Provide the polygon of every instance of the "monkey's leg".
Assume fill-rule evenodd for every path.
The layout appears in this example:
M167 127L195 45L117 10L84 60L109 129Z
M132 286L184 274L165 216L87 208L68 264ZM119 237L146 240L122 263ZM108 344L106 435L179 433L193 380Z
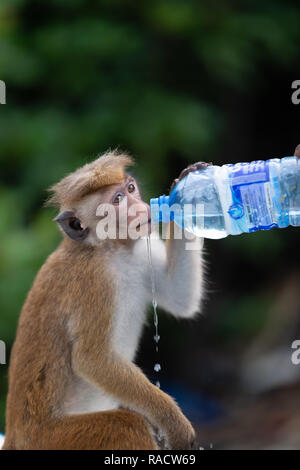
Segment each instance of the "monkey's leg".
M126 410L112 410L103 412L89 414L68 416L56 421L55 423L50 424L48 429L39 430L31 440L30 449L47 449L92 450L156 450L157 446L154 438L151 434L150 427L145 419L140 415L134 412Z

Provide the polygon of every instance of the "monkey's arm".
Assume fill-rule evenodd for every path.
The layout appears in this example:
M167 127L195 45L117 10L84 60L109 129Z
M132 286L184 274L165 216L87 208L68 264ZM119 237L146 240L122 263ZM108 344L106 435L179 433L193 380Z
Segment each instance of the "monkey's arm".
M119 400L120 404L145 416L154 427L159 429L166 435L169 446L173 449L190 449L195 436L193 428L189 422L184 416L172 398L151 383L138 367L115 352L100 344L87 344L86 340L79 340L74 344L72 356L72 361L75 372L80 376L93 383L109 394Z
M176 239L174 235L176 227L173 221L168 225L169 231L169 236L165 245L159 240L153 240L153 262L155 273L155 277L157 292L157 301L160 306L177 317L183 317L188 318L193 316L200 310L200 301L202 294L202 271L201 256L202 240L194 236L191 241L190 233L188 238L185 237L185 232L181 230L181 239ZM173 182L170 189L170 194L176 184L185 177L188 173L205 168L213 163L197 162L186 167Z
M155 276L155 282L157 293L157 301L160 306L171 313L175 316L188 318L193 316L200 310L200 302L203 291L202 283L203 273L201 256L202 240L195 237L191 241L184 238L180 239L174 239L171 232L171 238L165 243L160 240L151 239L153 263ZM173 231L172 225L170 230Z

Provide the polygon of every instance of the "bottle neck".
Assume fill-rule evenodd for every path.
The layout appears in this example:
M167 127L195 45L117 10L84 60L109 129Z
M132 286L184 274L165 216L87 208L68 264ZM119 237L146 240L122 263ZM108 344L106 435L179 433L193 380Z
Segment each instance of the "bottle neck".
M154 223L163 222L167 223L174 219L174 214L170 213L169 206L169 196L163 195L158 198L154 198L150 200L151 218L152 222Z
M169 201L170 197L165 195L163 195L158 198L159 202L159 206L163 206L161 205L165 204L169 206Z

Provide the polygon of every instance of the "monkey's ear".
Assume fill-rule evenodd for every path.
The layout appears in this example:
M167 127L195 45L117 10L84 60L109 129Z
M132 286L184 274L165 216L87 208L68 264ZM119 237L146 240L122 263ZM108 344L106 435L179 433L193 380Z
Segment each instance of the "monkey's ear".
M83 229L80 221L75 215L73 211L64 211L57 216L53 219L59 226L63 232L67 235L73 240L80 241L86 238L88 234L89 230L88 228Z

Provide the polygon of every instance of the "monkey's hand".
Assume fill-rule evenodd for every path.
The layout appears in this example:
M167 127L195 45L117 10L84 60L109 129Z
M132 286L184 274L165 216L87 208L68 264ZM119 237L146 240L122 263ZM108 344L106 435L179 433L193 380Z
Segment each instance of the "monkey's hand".
M181 180L189 173L197 170L206 168L208 166L212 165L212 162L208 163L204 162L197 162L195 163L190 165L181 172L178 178L175 179L172 184L170 189L170 193L171 193L173 189L180 180Z
M196 435L193 427L187 418L186 418L178 407L176 415L169 420L166 413L166 419L168 422L163 424L163 432L165 439L165 444L167 449L176 450L190 450L194 448L194 446Z

